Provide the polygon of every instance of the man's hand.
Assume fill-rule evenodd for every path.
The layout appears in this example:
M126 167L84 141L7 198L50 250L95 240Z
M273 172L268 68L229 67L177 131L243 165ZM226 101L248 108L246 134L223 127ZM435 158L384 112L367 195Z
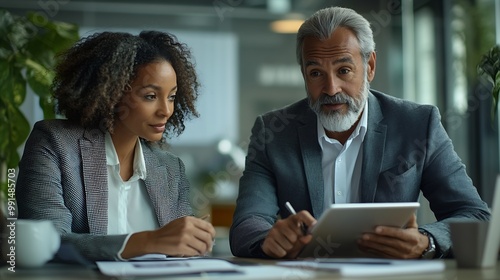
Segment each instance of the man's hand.
M313 236L309 234L304 235L302 231L302 224L303 224L310 228L316 223L316 221L309 212L304 210L295 215L291 215L285 219L278 220L273 226L266 237L262 245L263 252L267 255L274 258L296 258L303 246L310 242Z
M418 225L416 221L416 215L413 215L411 219L408 222L406 228L398 228L382 226L375 227L375 233L366 233L358 240L361 250L383 257L398 259L416 259L420 258L424 250L428 247L429 241L428 237L422 234L418 230Z

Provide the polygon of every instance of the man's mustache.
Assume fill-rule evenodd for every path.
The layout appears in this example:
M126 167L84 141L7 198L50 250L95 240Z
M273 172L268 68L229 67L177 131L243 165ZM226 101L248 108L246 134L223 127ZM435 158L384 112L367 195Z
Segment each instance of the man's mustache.
M320 96L319 100L318 101L320 105L329 104L348 104L350 107L352 103L352 100L347 94L343 93L339 93L333 96L325 95Z

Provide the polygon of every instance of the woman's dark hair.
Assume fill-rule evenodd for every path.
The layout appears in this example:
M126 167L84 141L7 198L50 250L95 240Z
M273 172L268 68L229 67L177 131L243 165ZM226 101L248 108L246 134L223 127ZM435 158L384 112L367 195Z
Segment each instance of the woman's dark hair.
M71 121L76 122L85 127L99 128L104 131L112 131L117 105L123 97L124 90L135 77L139 68L153 62L164 60L168 61L176 72L177 80L177 90L173 114L168 121L164 136L167 137L169 131L179 136L185 128L184 121L192 117L199 117L194 104L198 96L199 84L189 50L186 45L178 42L175 36L168 33L153 31L145 31L137 35L118 32L106 32L98 33L82 39L58 57L59 61L56 67L56 74L52 87L58 106L57 111Z

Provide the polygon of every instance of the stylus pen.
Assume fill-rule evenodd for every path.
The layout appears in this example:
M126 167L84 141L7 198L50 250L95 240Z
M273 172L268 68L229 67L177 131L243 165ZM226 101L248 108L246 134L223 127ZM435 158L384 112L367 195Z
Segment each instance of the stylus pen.
M289 212L293 215L295 215L297 214L295 210L291 204L287 201L285 204L285 206ZM305 223L301 223L301 229L304 236L308 234L308 229L306 224Z

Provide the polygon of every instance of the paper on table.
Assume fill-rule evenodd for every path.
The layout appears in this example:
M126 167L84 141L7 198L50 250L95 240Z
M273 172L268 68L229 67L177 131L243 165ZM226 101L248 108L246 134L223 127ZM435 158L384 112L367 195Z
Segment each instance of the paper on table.
M212 279L216 280L227 279L249 280L264 279L268 280L275 279L273 280L294 279L302 280L309 279L316 279L318 275L326 275L326 274L311 270L305 269L294 268L272 265L259 265L255 266L243 266L239 268L245 273L236 277L228 275L227 274L227 278L223 276L219 276L211 278L209 275L208 279Z
M343 276L365 276L388 275L392 275L414 273L424 273L439 272L445 270L445 265L443 261L439 260L400 260L378 259L368 259L360 258L346 259L340 258L338 259L322 259L278 262L277 265L289 267L296 267L337 272Z
M167 276L178 275L193 275L205 273L220 273L224 274L229 273L242 273L238 268L238 266L232 264L225 260L197 258L197 259L174 260L170 261L157 261L159 260L149 261L119 262L113 261L100 261L96 262L99 269L102 273L108 276L142 276L163 275Z
M130 261L140 261L159 260L170 260L168 261L177 260L183 260L197 258L202 258L200 257L171 257L167 255L163 254L148 254L144 255L128 259Z

